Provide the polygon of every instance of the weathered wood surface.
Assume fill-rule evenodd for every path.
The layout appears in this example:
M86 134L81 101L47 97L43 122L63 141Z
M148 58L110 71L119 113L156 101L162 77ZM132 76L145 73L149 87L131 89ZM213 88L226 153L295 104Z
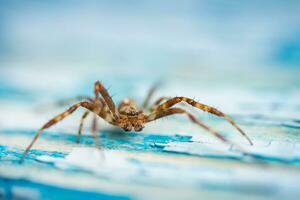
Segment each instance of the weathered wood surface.
M100 141L104 150L100 154L94 147L94 142L90 134L89 123L85 125L84 134L80 145L76 144L76 134L82 110L51 129L46 130L30 152L22 166L18 162L23 150L33 137L37 129L49 118L62 111L64 107L52 107L52 103L57 100L82 94L92 94L92 81L83 81L87 76L73 81L74 85L63 86L50 89L43 87L38 91L20 86L10 88L13 81L6 80L6 88L1 88L0 165L0 189L1 198L23 197L30 199L80 199L84 197L110 199L194 199L205 198L228 199L295 199L299 196L300 178L300 113L299 90L290 83L282 82L281 87L275 87L267 77L256 86L250 84L236 85L216 80L213 86L206 80L191 79L186 83L171 77L155 96L166 95L179 95L190 96L198 100L216 107L233 117L254 142L254 147L249 146L244 139L226 121L194 109L190 109L198 117L228 138L241 146L248 154L239 153L235 147L225 145L183 117L172 117L149 124L142 133L133 133L127 134L106 124L100 120ZM113 98L117 101L128 95L135 97L140 103L152 81L126 79L118 79L104 80L110 86L110 92L118 94ZM290 78L294 83L299 84L296 79Z

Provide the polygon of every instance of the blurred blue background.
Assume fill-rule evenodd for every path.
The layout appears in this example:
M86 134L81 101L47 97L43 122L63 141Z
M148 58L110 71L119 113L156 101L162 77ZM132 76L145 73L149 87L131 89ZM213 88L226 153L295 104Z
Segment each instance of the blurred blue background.
M215 67L255 67L281 65L288 67L298 67L300 63L300 1L194 1L190 0L186 1L136 1L132 0L120 1L55 1L1 1L0 8L0 46L1 66L10 61L20 61L59 63L71 63L84 64L88 67L99 66L109 66L126 69L125 73L131 69L149 68L158 66L171 67L179 65L193 65Z
M34 89L58 90L63 87L68 88L72 85L77 88L78 93L87 90L95 80L100 79L107 85L113 85L121 83L127 83L148 82L147 86L158 80L165 80L170 83L172 79L185 84L187 88L196 79L198 86L207 86L232 84L230 86L243 85L260 86L284 88L299 87L297 75L300 70L300 1L282 1L198 1L194 0L140 1L129 0L123 1L55 1L0 1L0 74L2 90L14 92L19 87ZM71 95L75 91L69 90Z

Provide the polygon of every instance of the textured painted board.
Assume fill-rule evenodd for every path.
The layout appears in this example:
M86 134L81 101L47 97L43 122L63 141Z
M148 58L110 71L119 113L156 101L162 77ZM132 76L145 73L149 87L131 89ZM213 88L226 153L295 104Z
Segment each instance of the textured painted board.
M156 95L174 92L189 96L193 94L197 99L203 96L203 101L215 105L234 118L247 133L255 145L251 146L225 121L191 108L192 112L222 134L242 147L244 152L238 151L236 147L225 145L183 117L172 117L149 124L142 133L125 133L104 123L99 120L102 151L97 150L89 130L90 121L86 124L81 144L76 144L76 133L81 110L63 122L44 132L40 139L29 153L23 165L18 163L23 150L33 137L36 130L48 119L66 108L53 106L53 102L62 98L47 96L44 101L38 100L44 95L38 92L33 92L24 94L17 92L20 88L15 88L15 93L7 92L8 88L1 90L1 111L7 115L1 115L0 143L1 147L0 176L1 198L8 199L80 199L85 198L98 199L152 199L156 198L177 199L196 199L200 197L222 199L295 199L299 196L300 178L300 156L299 113L298 91L292 89L282 98L282 94L277 90L264 94L260 94L254 90L228 87L217 92L219 89L209 90L202 89L202 93L197 93L197 89L191 87L189 91L182 89L176 89L176 82L170 78L170 83L159 90ZM128 80L127 85L112 81L113 85L110 91L120 88L133 87L138 101L141 102L147 91L149 84L133 84ZM77 94L92 93L92 84L79 91L76 86L67 88L71 97ZM19 95L24 97L20 102L14 98ZM6 85L13 85L8 80ZM274 109L272 104L279 105ZM190 109L184 105L180 105L184 108ZM123 97L118 96L117 101ZM264 101L260 100L263 95Z

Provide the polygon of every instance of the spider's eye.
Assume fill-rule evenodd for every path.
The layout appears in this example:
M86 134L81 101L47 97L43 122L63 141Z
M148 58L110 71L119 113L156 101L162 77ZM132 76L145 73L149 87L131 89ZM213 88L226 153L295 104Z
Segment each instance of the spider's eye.
M134 129L136 132L143 131L141 130L145 127L141 125L136 125L135 124Z
M123 130L127 132L132 130L132 126L130 124L126 124L123 128Z
M123 130L125 131L129 131L132 130L128 127L124 127Z

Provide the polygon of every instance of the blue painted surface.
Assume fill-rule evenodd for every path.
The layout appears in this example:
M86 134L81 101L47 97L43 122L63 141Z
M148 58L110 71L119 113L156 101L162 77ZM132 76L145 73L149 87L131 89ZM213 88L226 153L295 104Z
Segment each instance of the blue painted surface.
M100 144L105 149L120 150L140 152L150 152L157 153L196 156L198 156L190 152L174 152L164 150L164 147L170 143L177 142L187 143L191 142L191 136L177 135L160 135L137 133L129 133L114 131L102 131L100 134ZM248 153L243 156L227 155L201 155L200 157L215 159L233 160L245 162L256 162L277 163L299 165L300 163L300 158L284 158L264 155L257 153ZM17 149L12 149L5 146L0 146L0 158L2 163L12 163L19 164L19 160L22 156L23 150ZM58 132L51 132L44 131L41 137L49 141L58 141L68 143L76 144L77 136L74 134L69 134ZM38 156L45 155L57 158L63 158L67 155L61 152L51 151L36 150L30 150L26 158L26 162L35 163ZM0 130L0 135L13 136L26 136L33 138L36 132L29 130L10 130ZM92 136L82 135L80 143L89 147L94 147L95 142ZM51 163L47 163L47 165L52 165Z
M109 200L129 200L132 198L125 196L120 196L90 191L84 191L60 187L47 184L43 184L27 180L19 179L13 179L0 177L0 188L4 189L0 193L0 199L11 200L37 199L35 198L46 200L54 199L73 200L79 200L86 199L90 200L94 199ZM33 196L31 196L30 192L26 194L15 194L13 190L15 188L24 189L28 189L33 192Z
M154 145L154 143L160 143L167 144L170 142L189 142L192 138L191 136L177 135L159 135L151 134L151 135L140 133L128 133L116 131L102 131L100 137L100 142L102 146L108 149L136 150L147 151L160 151L160 148ZM58 141L62 141L76 143L77 135L73 134L69 134L57 132L52 132L50 133L46 131L42 134L41 138L44 138L48 140ZM0 130L0 134L6 134L10 136L17 135L28 136L32 138L36 133L36 131L27 130ZM94 141L93 137L84 135L82 135L80 143L87 145L93 145Z
M189 142L192 136L172 135L174 136L162 135L148 135L137 133L133 133L115 132L111 131L109 132L101 132L100 139L101 146L106 149L124 150L128 151L151 152L157 152L164 153L163 149L159 146L155 145L155 143L166 144L170 142ZM22 155L23 150L17 149L11 149L5 146L0 146L0 156L1 162L11 162L17 164ZM46 131L42 134L41 138L51 141L60 141L68 143L72 143L76 144L77 136L69 134L61 133L50 133ZM26 162L34 162L36 157L43 155L47 155L52 157L61 158L65 156L65 154L60 152L50 152L39 150L31 150L28 154L26 158ZM35 131L15 130L1 130L0 135L13 136L27 136L33 138L36 132ZM93 137L89 136L83 135L80 143L94 148L95 143Z

